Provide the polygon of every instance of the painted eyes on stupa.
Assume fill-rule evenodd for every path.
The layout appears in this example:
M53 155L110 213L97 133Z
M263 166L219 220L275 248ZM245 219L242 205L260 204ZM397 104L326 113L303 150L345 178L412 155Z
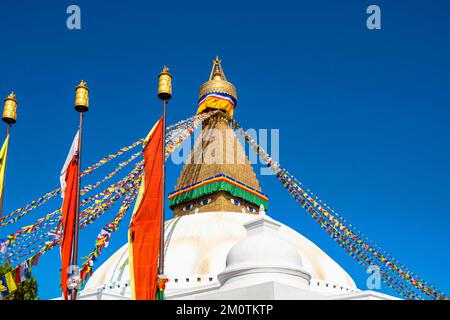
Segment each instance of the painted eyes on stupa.
M236 206L240 206L240 202L232 198L230 200L232 204Z
M211 203L212 201L211 197L200 201L197 203L201 206L204 206ZM194 204L189 204L185 206L184 206L182 210L185 211L190 211L194 208Z
M200 205L203 206L208 204L211 203L212 199L210 198L206 199L204 199L199 202Z
M187 205L183 207L183 211L189 211L193 209L194 205L192 204L188 204L190 205Z
M248 211L251 213L257 212L256 211L256 209L252 207L248 206L247 207Z

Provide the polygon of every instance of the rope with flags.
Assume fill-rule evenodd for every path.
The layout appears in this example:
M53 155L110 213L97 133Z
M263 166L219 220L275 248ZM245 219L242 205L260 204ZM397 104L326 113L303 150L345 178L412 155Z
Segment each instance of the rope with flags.
M15 222L21 218L16 218L18 219L13 218L9 220L6 219L8 219L20 213L21 213L21 217L27 214L31 211L39 207L55 196L60 192L59 188L49 192L37 199L32 201L31 203L21 208L19 208L12 212L1 218L0 219L0 227L3 227ZM3 221L8 220L5 222Z
M167 131L166 138L167 149L165 153L172 152L174 148L179 142L175 138L184 140L180 135L185 134L186 130L195 130L201 122L216 112L217 111L211 111L213 112L193 116L189 118L167 127ZM56 189L45 194L39 198L24 206L0 218L0 228L16 222L33 210L38 208L60 193L60 188L56 188ZM144 139L142 138L127 146L122 148L117 152L101 159L95 164L90 166L80 174L81 178L92 173L99 168L130 150L131 150L143 143ZM129 160L120 164L117 169L110 173L110 175L99 181L94 185L88 185L82 188L80 192L83 194L113 177L117 172L141 154L141 151L131 156ZM189 136L193 132L188 132Z
M29 204L21 208L17 209L9 214L0 219L0 228L16 222L23 217L33 210L36 209L47 202L52 198L58 194L60 194L60 187L54 190L33 201ZM121 155L127 151L142 143L142 140L139 140L131 145L123 148L118 152L114 154L102 159L94 165L89 167L84 172L80 174L81 178L91 173L105 164ZM102 183L110 179L119 171L129 163L133 161L136 157L140 155L140 151L139 153L133 155L129 160L122 163L112 172L107 176L98 182L94 185L88 185L84 187L80 191L81 194L84 194L89 191L93 189Z
M344 218L331 208L313 193L309 188L305 187L303 183L300 182L287 171L285 170L285 174L293 180L296 185L303 186L301 187L314 198L317 202L328 210L335 214L338 220L342 221L342 225L346 225L348 229L353 231L355 233L373 246L372 248L367 245L362 246L366 250L375 251L375 247L379 256L385 256L380 261L386 263L382 265L385 267L391 266L391 261L395 262L399 267L399 269L407 270L408 274L416 279L417 283L426 283L426 281L403 265L396 259L371 240L363 233L350 223ZM429 287L437 292L438 290L432 284L427 284ZM330 220L336 224L336 220L330 215ZM441 296L437 295L436 297L440 299L444 296L441 291ZM362 243L361 241L357 241L358 244ZM354 235L353 239L357 239Z
M80 194L83 195L99 186L108 180L112 178L121 170L136 159L140 154L140 152L134 154L128 159L126 161L122 162L110 173L100 180L94 184L86 185L80 190ZM18 215L11 219L1 224L0 223L0 227L6 226L17 221L26 215L32 210L42 205L49 200L55 195L60 193L60 188L59 188L49 193L51 196L45 199L33 207L27 210L23 211Z
M376 264L379 268L384 282L395 290L404 297L408 299L422 299L414 290L420 291L432 299L447 300L448 298L443 292L438 290L433 286L426 282L421 278L415 277L413 272L398 263L398 260L392 259L390 255L386 255L370 244L374 242L367 241L367 237L360 237L361 232L352 232L356 229L353 225L349 226L342 216L335 218L335 211L331 211L328 206L321 205L322 202L316 201L317 196L312 197L313 194L303 188L301 183L284 169L280 164L273 160L267 152L253 140L235 120L231 118L230 123L233 129L237 130L239 133L251 147L271 169L278 179L289 193L329 234L343 248L363 265L366 267Z
M125 215L131 204L137 195L140 187L139 183L127 196L127 197L123 202L118 214L114 218L114 220L103 227L97 237L94 250L90 252L82 266L81 277L84 283L91 274L92 274L93 266L98 257L102 252L102 250L108 246L110 240L111 234L119 228L120 223ZM180 125L177 129L179 130L174 130L166 136L166 149L165 160L169 157L170 153L174 151L187 137L193 133L200 123L218 111L214 111L204 116L197 117L198 121L187 121L179 122ZM185 123L189 123L192 127L187 128ZM173 139L178 135L178 139ZM174 140L172 144L170 140Z
M61 209L57 209L41 218L31 225L23 227L13 234L7 236L7 240L0 240L0 261L8 262L16 266L15 273L25 265L30 266L37 265L40 257L47 252L60 244L61 236ZM135 198L141 182L143 161L136 164L134 169L123 179L116 183L111 185L103 191L93 196L83 199L79 205L85 206L90 203L95 202L80 213L80 227L84 228L88 225L95 222L102 214L109 210L114 203L123 198L122 204L114 220L103 228L99 235L103 240L96 241L96 248L87 257L91 259L86 261L92 270L93 263L102 252L102 248L106 247L111 233L116 231L125 215ZM188 138L201 123L217 111L199 114L170 126L171 130L166 135L166 158ZM0 220L0 227L16 222L31 211L41 206L56 195L60 193L60 189L55 189L29 204L10 213ZM142 153L138 151L125 161L119 164L112 172L96 183L88 185L82 188L80 193L85 194L111 178ZM105 164L138 145L141 145L144 139L140 139L131 145L121 149L116 153L102 159L84 171L81 176L89 174ZM87 273L90 268L82 267Z
M114 219L103 227L97 237L95 244L95 248L86 256L85 261L82 265L81 276L82 281L85 282L88 276L91 276L94 264L102 252L102 250L108 246L112 233L117 231L119 227L122 220L136 197L138 193L140 185L141 179L138 180L138 181L124 199L120 208Z
M18 240L20 235L30 235L45 223L49 224L49 223L55 221L51 219L56 215L61 213L59 209L38 220L35 224L21 228L20 230L13 234L8 236L7 242L2 244L8 246ZM171 138L176 141L167 141L167 146L171 146L173 148L166 148L166 159L170 154L171 152L185 140L206 117L211 115L212 113L208 115L202 115L202 117L198 117L195 121L190 122L191 126L184 126L184 131L180 132L176 137ZM113 189L124 183L124 181L117 183L110 186L103 191L91 197L84 199L81 203L82 207L93 200L98 201L99 198L106 198L106 196L110 196ZM98 202L96 208L95 205L81 213L82 219L87 216L87 212L98 212L103 204ZM122 163L115 170L122 168L125 163ZM121 151L126 150L131 148L122 148ZM138 165L142 165L141 161ZM133 155L129 160L135 156ZM128 159L126 163L129 163ZM86 192L82 192L83 195Z
M130 190L134 183L140 179L142 169L142 165L137 164L135 169L130 172L125 178L107 188L93 197L82 200L82 206L85 205L93 200L97 200L97 202L85 209L80 214L80 227L83 228L92 223L102 214L104 213ZM37 224L23 228L19 231L18 235L22 235L29 236L29 238L23 240L19 237L10 237L9 245L18 240L26 241L25 245L25 249L28 249L29 255L37 250L35 248L43 244L36 241L39 239L39 233L35 233L40 223L50 221L58 224L61 217L61 210L59 209L49 215L57 217L51 220L43 218L38 220ZM25 250L22 247L21 249L11 250L5 255L7 258L9 263L11 264L23 258L27 254L23 254L17 257L18 254ZM45 235L46 231L42 226L40 228ZM31 242L32 247L26 245ZM43 241L47 241L49 239L44 238Z
M48 224L48 223L52 221L54 216L60 213L60 209L58 209L43 218L37 220L37 222L32 225L23 227L15 233L8 236L8 241L6 244L8 246L17 241L19 236L26 234L30 235L39 228L42 228L44 223ZM111 195L114 190L124 184L130 176L127 176L124 180L114 183L109 186L101 192L93 196L85 198L81 202L81 206L84 206L92 201L100 201L97 199L103 198L102 202ZM117 173L118 169L122 169L127 161L129 164L129 159L118 166L113 172ZM88 190L82 190L81 193L82 195L93 189L92 187ZM112 178L109 174L107 177ZM82 213L82 215L86 215L86 213ZM102 203L98 202L99 206ZM104 178L103 181L108 180ZM134 155L131 157L134 158Z
M383 255L386 259L386 264L390 266L390 262L388 260L395 262L399 269L406 270L407 274L414 278L419 282L423 283L427 283L425 280L402 264L395 258L390 255L389 253L384 250L376 243L370 239L362 232L350 223L343 217L324 202L317 196L307 187L303 183L299 181L292 175L286 170L285 171L286 175L290 177L295 183L303 188L308 193L322 206L327 210L334 214L337 218L351 230L359 236L365 240L373 246L372 248L365 246L368 250L377 250L379 254ZM429 287L437 292L440 291L435 287L428 283ZM441 293L441 299L445 295L442 291Z
M230 120L231 126L241 134L245 140L267 165L289 193L338 244L359 264L367 269L374 265L378 267L384 283L407 299L424 299L421 293L433 299L449 300L445 294L406 267L375 243L317 196L301 182L270 157L268 153L251 138L235 120ZM102 228L96 240L94 250L88 254L82 266L82 277L84 282L92 272L93 266L101 253L108 245L111 236L119 227L121 222L137 195L142 177L143 161L136 164L134 169L123 179L95 195L82 200L81 205L94 203L80 213L80 227L84 228L93 223L117 201L124 198L119 210L113 220ZM6 241L0 241L0 261L5 258L7 262L16 265L15 273L27 266L37 265L40 256L60 244L60 228L61 210L58 209L39 219L32 225L24 227L15 233L7 237ZM215 111L208 114L201 114L179 122L171 126L171 131L167 133L165 159L208 117L212 115ZM0 219L0 228L15 222L26 214L44 204L61 191L56 189L27 205L14 211ZM119 164L114 170L96 183L87 185L81 189L81 194L85 194L108 180L139 156L142 152L138 152ZM141 139L131 145L123 148L116 153L104 158L83 172L82 176L89 174L106 163L142 143L145 139Z

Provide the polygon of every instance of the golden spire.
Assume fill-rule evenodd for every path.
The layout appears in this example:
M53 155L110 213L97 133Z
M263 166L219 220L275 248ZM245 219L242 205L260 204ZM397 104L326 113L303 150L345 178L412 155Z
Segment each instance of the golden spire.
M238 138L229 125L229 120L233 115L236 102L236 88L228 81L222 68L221 59L215 57L209 79L200 87L199 104L197 114L217 110L222 111L213 115L203 122L202 134L197 140L183 168L174 191L169 196L169 205L174 212L175 216L205 212L235 212L257 214L260 204L266 205L268 198L263 194L255 173ZM215 137L210 136L213 131ZM211 157L215 157L211 163Z
M267 198L262 192L257 177L241 143L235 133L229 126L223 115L218 113L212 116L203 124L202 133L197 139L179 176L174 191L169 196L169 205L176 216L206 212L241 212L256 214L259 210L259 205L268 201L261 198ZM247 198L247 191L254 195ZM234 187L228 189L231 180ZM210 161L210 157L214 157L215 161ZM197 189L199 192L188 191Z
M232 83L228 82L224 72L222 68L221 61L218 56L213 60L213 64L209 79L209 80L200 87L199 94L198 98L199 102L208 94L215 93L219 94L223 94L233 97L233 102L232 107L225 109L227 110L221 110L225 112L230 116L233 116L233 110L236 105L237 101L237 91L235 87ZM199 106L197 113L205 112L209 110L208 106Z
M209 80L222 80L227 81L226 77L221 66L221 61L217 55L214 61L213 60L213 65L210 76Z

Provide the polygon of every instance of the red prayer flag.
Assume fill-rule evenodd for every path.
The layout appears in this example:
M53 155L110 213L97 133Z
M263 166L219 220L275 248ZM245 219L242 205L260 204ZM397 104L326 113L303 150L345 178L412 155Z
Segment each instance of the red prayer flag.
M158 257L160 242L160 233L163 187L163 163L164 159L163 152L163 122L161 118L150 133L150 139L145 147L143 151L144 163L144 177L139 196L140 202L136 206L129 229L129 258L130 266L131 286L133 298L137 300L154 300L156 292L156 284L158 268Z
M20 284L21 283L20 278L21 270L22 266L20 265L15 269L15 273L14 276L15 282L16 284Z
M78 132L74 139L65 164L61 172L61 192L64 198L62 208L62 219L61 219L63 231L61 241L61 258L62 262L61 273L61 283L64 299L68 300L68 288L67 284L68 278L68 269L71 264L71 260L73 240L75 225L75 221L78 184L78 166L79 166L77 150L78 150Z

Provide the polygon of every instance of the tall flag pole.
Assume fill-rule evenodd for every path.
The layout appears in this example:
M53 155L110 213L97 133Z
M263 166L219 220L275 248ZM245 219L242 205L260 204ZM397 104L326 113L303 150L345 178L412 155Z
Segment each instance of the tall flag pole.
M164 275L164 195L165 129L165 107L171 96L171 76L168 72L168 68L165 67L159 77L158 95L164 102L163 114L148 134L143 144L143 151L144 165L142 182L133 212L128 232L128 254L131 294L133 300L152 300L164 298L164 286L168 279Z
M3 208L5 176L7 155L8 149L10 130L11 125L16 123L17 117L17 108L18 104L14 92L11 92L9 96L5 99L4 103L4 107L2 119L6 124L6 137L2 147L0 151L0 217L2 216Z
M80 209L80 173L82 149L82 141L83 119L83 114L89 110L89 90L86 82L82 80L76 88L75 106L75 110L79 112L79 130L78 153L78 161L77 184L78 186L76 190L77 191L76 206L75 226L73 246L72 255L72 265L77 267L78 251L79 221ZM72 296L72 300L77 300L77 290L81 281L79 277L79 272L77 269L76 279L77 279L75 288L71 292Z
M75 137L63 168L60 175L61 183L61 192L64 199L62 207L62 228L63 230L61 242L61 258L62 262L61 275L61 283L64 299L68 300L70 294L71 300L77 300L77 292L80 286L81 280L78 265L77 267L78 253L79 219L80 209L80 174L82 143L83 113L89 110L89 90L85 81L81 81L79 85L76 87L75 110L79 112L79 129Z
M165 223L165 179L166 175L165 170L165 151L166 129L166 107L168 102L172 97L172 76L169 72L169 68L164 66L162 71L159 75L158 90L158 96L163 102L163 129L162 148L162 152L164 159L163 163L162 194L161 216L160 233L160 240L158 272L156 295L156 300L164 300L164 296L165 284L168 280L167 276L164 275L164 255L165 247L164 243Z
M128 258L130 277L131 297L135 300L155 300L158 271L158 260L160 241L160 234L162 194L162 183L163 175L162 171L164 158L162 153L163 123L162 116L153 127L143 143L143 151L142 151L144 162L143 176L142 181L133 212L128 232L128 250L129 254Z
M63 167L60 174L61 190L61 195L63 199L61 223L62 225L61 248L61 286L64 300L68 300L70 291L76 286L76 282L74 281L74 274L76 271L71 263L73 250L76 212L77 206L77 189L79 189L78 179L79 165L78 151L79 137L80 132L77 131Z

